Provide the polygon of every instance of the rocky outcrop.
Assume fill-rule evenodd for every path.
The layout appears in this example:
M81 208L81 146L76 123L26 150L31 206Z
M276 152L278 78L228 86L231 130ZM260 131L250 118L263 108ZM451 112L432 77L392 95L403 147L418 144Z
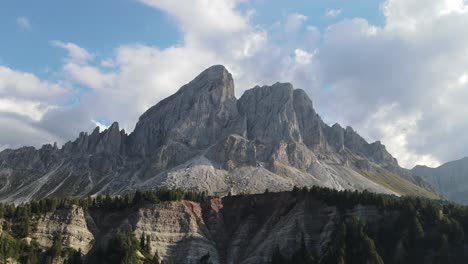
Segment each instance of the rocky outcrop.
M131 223L134 228L135 235L139 238L143 235L150 237L150 246L151 256L156 254L162 259L170 259L175 263L197 263L204 255L209 254L211 259L215 264L221 262L217 250L210 233L204 222L200 204L187 201L170 202L155 206L140 209Z
M326 147L324 129L326 126L323 122L318 114L314 110L312 102L304 90L298 89L293 91L294 104L294 108L298 125L301 132L304 144L312 150L321 150Z
M302 141L302 136L299 129L295 115L293 97L293 88L291 84L287 83L277 83L272 86L257 87L246 91L238 101L239 112L247 119L247 138L265 144L275 143L279 141Z
M247 138L264 144L274 144L280 141L303 143L311 149L315 149L324 144L323 126L323 122L312 107L312 102L304 91L299 89L294 90L292 85L288 83L277 83L271 86L255 87L251 90L247 90L238 101L239 112L246 118L247 124Z
M375 142L370 144L364 139L355 131L351 127L347 127L344 129L338 124L336 124L331 127L327 129L328 134L327 136L329 144L335 148L335 150L345 149L343 148L349 149L352 153L356 154L382 166L383 167L391 171L400 170L397 160L387 151L384 145L383 146L379 140Z
M210 146L219 139L236 132L242 135L244 131L236 105L236 99L234 93L234 82L231 74L222 66L218 65L209 68L203 72L192 81L184 86L175 94L163 100L145 112L140 118L132 135L132 147L135 153L145 156L150 154L159 147L169 141L175 141L191 147L201 148Z
M82 254L87 254L92 247L95 238L92 232L95 228L93 221L81 207L74 206L70 209L60 209L50 213L48 213L38 219L37 229L33 235L40 246L46 248L50 248L53 244L55 238L60 234L62 238L62 243L67 246L76 250L81 250Z
M90 134L82 132L76 140L68 142L60 149L55 145L45 145L38 150L28 147L15 150L6 150L0 153L0 201L23 202L52 195L82 196L106 193L117 195L140 189L181 188L223 195L230 192L257 193L267 189L279 191L289 189L293 186L309 186L316 185L339 189L364 190L398 195L403 194L421 195L428 186L424 181L413 178L409 172L399 167L397 162L380 142L368 143L350 127L344 128L337 124L330 127L323 122L313 107L313 103L303 90L295 89L288 83L276 83L271 86L257 86L245 92L239 99L235 98L233 77L221 64L207 69L173 95L161 101L143 114L136 125L134 132L127 134L115 123L102 132L97 128ZM388 188L388 177L370 177L366 170L373 173L390 172L404 188Z
M322 243L328 239L330 234L325 232L325 226L337 216L336 209L313 201L284 194L273 194L254 197L235 197L222 199L222 209L210 207L206 215L208 226L214 237L224 263L268 263L277 247L285 255L290 256L299 248L302 239L307 247L320 250ZM217 222L220 217L223 221Z
M214 161L218 164L223 168L227 170L233 170L233 169L245 166L257 166L257 148L255 143L239 135L229 135L226 139L215 146L209 149L206 155L209 159Z
M71 153L81 153L96 154L104 152L115 154L121 154L125 153L126 149L125 150L126 145L127 135L124 130L119 130L119 126L117 122L114 122L109 128L105 130L101 133L99 127L96 127L94 131L89 135L85 132L80 133L79 137L73 142L69 142L64 145L61 151L68 154Z

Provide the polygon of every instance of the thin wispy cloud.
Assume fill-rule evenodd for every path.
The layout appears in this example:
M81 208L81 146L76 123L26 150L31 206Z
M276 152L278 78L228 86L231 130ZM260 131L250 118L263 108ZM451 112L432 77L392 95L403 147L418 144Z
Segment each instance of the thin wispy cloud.
M20 29L27 30L31 29L31 25L30 21L27 17L21 16L19 17L17 17L16 21L17 25Z
M298 29L302 27L305 22L306 22L308 18L304 15L299 13L293 13L288 15L285 26L285 31L288 33L293 33L297 32Z
M325 15L326 17L335 18L341 15L342 11L341 9L327 9L325 13Z
M83 48L73 43L68 42L68 43L56 40L53 40L49 43L54 47L62 48L68 52L68 60L73 62L80 63L84 63L94 57L93 56L93 55Z

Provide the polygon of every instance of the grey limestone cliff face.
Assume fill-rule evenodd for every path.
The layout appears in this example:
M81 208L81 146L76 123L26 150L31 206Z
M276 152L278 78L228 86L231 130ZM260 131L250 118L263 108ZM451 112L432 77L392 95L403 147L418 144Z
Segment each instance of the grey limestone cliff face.
M114 122L109 128L105 130L101 133L99 127L96 127L90 135L85 132L80 133L79 137L73 142L69 142L65 144L61 150L67 153L82 153L95 154L104 152L114 154L121 154L125 153L126 149L126 142L128 137L124 130L119 130L119 126L117 122Z
M275 143L282 141L303 143L310 148L314 149L324 143L324 139L322 127L325 125L312 107L312 102L303 90L298 89L294 90L292 85L288 83L277 83L271 86L256 87L246 91L238 101L239 112L246 117L247 123L247 138L264 144Z
M215 263L220 263L220 258L215 244L204 220L201 206L197 203L186 201L180 202L170 202L160 205L143 208L138 211L136 216L131 218L130 223L136 237L146 236L150 236L150 247L151 255L157 254L161 259L170 260L176 263L197 263L204 255L209 254L211 260Z
M257 166L257 147L254 142L250 141L243 137L238 135L230 135L223 141L210 148L206 155L206 157L213 161L222 167L227 170L231 170L239 167L248 166Z
M326 132L328 136L327 139L329 146L333 148L335 151L339 152L345 149L345 130L337 123L334 124L334 125L328 128Z
M369 144L350 127L345 129L337 124L331 127L324 123L313 107L313 103L303 90L295 89L288 83L276 83L270 86L258 86L246 91L238 100L235 96L233 76L220 64L207 69L173 95L161 101L146 111L140 118L133 133L128 134L115 123L102 132L97 128L90 134L82 132L76 140L67 143L61 148L47 144L38 150L27 147L16 150L6 150L0 153L0 201L22 202L53 195L82 196L104 193L116 195L140 189L180 188L219 194L234 192L257 193L267 189L279 191L289 190L294 186L308 186L317 185L338 189L365 190L399 195L405 193L395 189L390 189L373 181L364 171L376 171L376 167L390 171L409 185L424 185L409 176L379 142Z
M87 254L92 247L95 239L92 231L95 231L95 227L93 221L84 209L80 207L74 206L70 209L61 209L54 212L48 213L38 219L37 228L33 235L40 246L44 248L48 248L52 247L55 238L59 233L62 237L62 243L76 250L81 250L82 254Z
M275 143L281 140L288 141L302 141L301 134L295 117L293 97L293 88L291 84L277 83L271 86L256 87L245 92L239 100L238 107L241 114L247 118L247 138L264 144Z
M302 133L303 137L303 141L306 146L313 150L316 149L322 149L326 147L325 136L325 128L326 126L318 114L314 110L312 102L304 90L296 89L293 94L294 102L294 109L296 114L297 122Z
M226 136L231 133L243 133L242 123L236 105L236 99L234 93L234 82L230 73L221 65L211 67L203 72L192 81L184 86L175 94L165 99L144 113L140 118L132 135L133 150L138 154L149 155L160 146L170 141L182 143L190 147L201 148L207 147L215 143L218 139Z
M398 161L388 153L384 145L382 145L379 141L369 144L355 131L351 127L347 127L344 131L344 143L345 147L351 150L352 152L362 156L367 157L371 160L382 165L387 168L391 170L398 167Z

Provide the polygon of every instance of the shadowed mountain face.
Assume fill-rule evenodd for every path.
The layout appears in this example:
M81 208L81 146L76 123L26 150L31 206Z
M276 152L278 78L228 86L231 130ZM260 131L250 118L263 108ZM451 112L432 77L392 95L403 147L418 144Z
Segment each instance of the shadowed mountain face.
M82 196L100 193L121 194L138 189L179 188L216 194L239 193L258 193L268 189L272 191L290 190L294 186L309 186L316 185L338 189L363 190L392 194L411 194L435 198L428 184L421 180L412 177L410 172L399 167L397 162L379 142L369 144L350 127L344 128L336 124L331 127L324 123L315 111L311 100L303 90L295 89L289 83L277 83L271 86L255 87L247 91L237 100L234 95L234 82L231 75L223 66L217 65L207 69L173 95L163 100L145 112L140 118L133 133L128 135L115 123L101 133L97 127L91 134L81 133L75 141L66 143L62 148L46 144L40 149L29 147L13 150L6 150L0 153L0 201L21 202L53 195L65 195Z
M449 199L464 204L468 204L468 157L459 160L446 163L436 168L432 168L425 166L417 166L412 169L412 173L417 176L419 176L431 183L436 189L439 192Z

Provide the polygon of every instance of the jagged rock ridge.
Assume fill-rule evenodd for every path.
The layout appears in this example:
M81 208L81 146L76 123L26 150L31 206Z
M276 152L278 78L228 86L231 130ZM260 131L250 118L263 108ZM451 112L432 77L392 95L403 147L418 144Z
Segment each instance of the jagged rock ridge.
M57 146L45 145L37 150L31 147L26 147L15 150L6 150L0 153L0 200L19 202L55 195L85 196L99 193L120 194L139 189L180 188L217 194L262 192L266 189L273 191L289 190L294 186L323 186L338 189L365 190L393 194L413 194L431 197L437 196L418 185L424 185L401 167L380 142L369 144L350 127L344 128L337 124L331 127L324 123L314 109L312 102L303 90L295 89L288 83L277 83L271 86L257 86L247 91L237 100L234 94L234 82L231 74L220 64L207 69L173 95L163 100L145 112L136 125L134 132L127 134L115 123L101 133L97 127L91 134L81 133L75 141L66 143L60 150Z

